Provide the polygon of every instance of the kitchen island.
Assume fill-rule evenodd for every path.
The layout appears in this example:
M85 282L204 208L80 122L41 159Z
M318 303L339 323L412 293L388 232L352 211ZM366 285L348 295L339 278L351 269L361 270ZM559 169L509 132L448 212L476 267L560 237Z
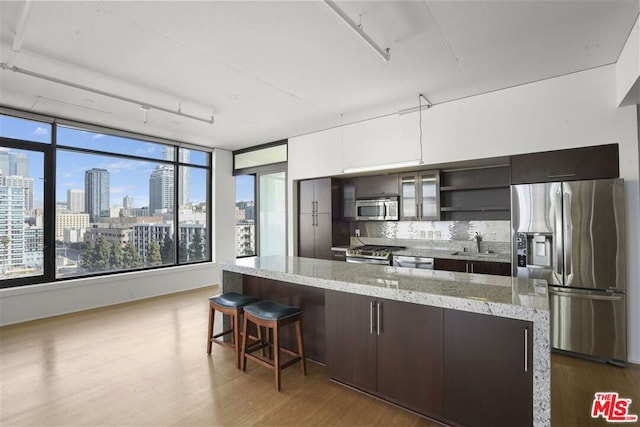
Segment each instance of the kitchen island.
M548 299L546 282L506 277L347 263L298 257L272 256L240 259L229 263L220 263L223 291L236 291L300 306L305 310L305 347L311 349L310 357L326 364L328 375L333 379L432 418L467 425L529 425L542 426L550 424L550 363Z

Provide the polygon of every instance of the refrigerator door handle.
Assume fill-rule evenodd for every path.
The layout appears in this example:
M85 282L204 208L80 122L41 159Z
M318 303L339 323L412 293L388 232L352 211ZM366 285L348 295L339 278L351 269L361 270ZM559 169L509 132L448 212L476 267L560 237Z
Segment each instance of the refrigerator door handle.
M584 293L556 291L549 289L548 292L551 295L555 295L574 298L578 298L592 300L617 301L622 300L623 297L620 295L603 295Z
M573 245L572 233L573 225L571 219L571 193L566 191L563 193L563 219L565 227L563 235L565 256L565 275L568 276L572 274L572 243ZM570 283L567 279L564 283Z
M554 236L555 243L556 267L556 273L559 275L563 275L563 250L562 227L562 193L559 188L554 194L555 202L555 221Z

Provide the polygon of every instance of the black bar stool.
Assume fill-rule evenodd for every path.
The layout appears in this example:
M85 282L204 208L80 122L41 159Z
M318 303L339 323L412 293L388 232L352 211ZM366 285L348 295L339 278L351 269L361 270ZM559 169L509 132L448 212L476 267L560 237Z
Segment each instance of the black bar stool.
M235 351L236 367L240 369L240 318L242 314L244 306L260 300L257 298L233 292L227 292L210 298L209 311L209 322L207 338L207 354L211 354L212 348L212 342L232 349ZM215 312L216 310L223 314L231 317L231 328L215 335L213 335ZM231 333L231 343L216 339Z
M261 301L244 306L244 314L242 348L241 352L242 370L246 372L246 361L248 357L261 365L274 370L276 391L280 391L281 375L281 370L299 361L301 362L301 372L306 376L306 364L304 352L302 329L302 312L300 308L278 304L271 301ZM280 327L288 325L295 323L298 353L280 347ZM259 336L266 336L269 341L269 329L273 330L273 344L261 339L248 344L248 322L254 323L259 331L263 327L267 328L267 333L263 335L259 332ZM273 349L273 360L258 357L252 353L260 349L264 349L267 345ZM280 360L280 350L295 357L283 363Z

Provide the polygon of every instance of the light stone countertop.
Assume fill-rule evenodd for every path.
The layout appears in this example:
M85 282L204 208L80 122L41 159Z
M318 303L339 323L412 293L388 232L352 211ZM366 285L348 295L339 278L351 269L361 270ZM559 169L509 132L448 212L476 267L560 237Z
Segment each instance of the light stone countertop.
M223 291L233 291L242 292L242 281L237 279L243 274L308 286L394 300L528 321L533 322L533 426L546 427L550 425L551 414L550 363L550 316L546 281L499 276L419 269L413 269L379 265L346 263L346 262L282 256L242 258L229 262L220 262Z
M548 298L546 282L542 280L533 280L510 277L397 267L378 265L358 264L307 258L278 256L241 258L229 263L219 263L222 270L251 275L303 285L401 301L524 320L535 321L540 316L548 320Z

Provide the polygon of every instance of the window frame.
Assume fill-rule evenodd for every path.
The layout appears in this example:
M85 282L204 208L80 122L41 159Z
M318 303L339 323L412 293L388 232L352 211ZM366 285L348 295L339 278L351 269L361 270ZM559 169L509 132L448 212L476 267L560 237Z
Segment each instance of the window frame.
M234 151L232 152L233 162L233 176L244 175L254 175L254 207L255 213L254 226L255 234L254 238L255 250L255 254L251 255L236 257L236 259L260 256L260 221L259 217L260 211L260 194L259 181L261 175L266 175L280 172L284 172L285 182L288 182L288 140L285 139L269 143ZM236 155L272 147L286 144L287 148L287 160L283 162L278 162L238 169L235 168L235 163ZM285 224L288 224L289 216L287 207L285 204ZM285 184L285 203L288 203L288 185ZM288 228L285 228L285 251L288 240Z
M11 288L40 283L53 283L141 271L212 262L212 229L211 231L213 208L213 149L205 147L140 134L66 119L40 115L4 107L0 107L0 115L42 122L51 126L51 143L37 142L0 136L0 145L12 149L37 151L44 153L44 198L43 205L44 249L43 274L39 276L29 276L0 280L0 289ZM175 169L174 175L173 244L173 263L155 266L149 266L124 270L105 271L65 277L57 277L55 234L57 172L56 165L58 149L70 152L107 156L116 158L172 165ZM180 167L196 168L205 171L207 177L206 188L206 223L203 237L205 255L203 259L186 262L179 262L179 245L180 231L178 202ZM69 127L82 131L94 132L102 134L157 144L172 148L174 152L173 160L166 160L107 151L90 148L85 148L65 145L57 140L58 126ZM206 165L196 163L182 162L179 158L179 149L195 150L206 154Z

